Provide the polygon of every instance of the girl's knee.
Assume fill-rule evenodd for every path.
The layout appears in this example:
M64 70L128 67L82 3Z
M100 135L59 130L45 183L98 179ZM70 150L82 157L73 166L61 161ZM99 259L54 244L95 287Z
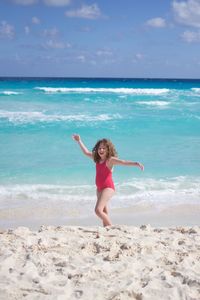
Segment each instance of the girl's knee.
M106 205L103 210L104 213L108 214L108 209Z
M99 206L95 207L95 212L97 216L100 216L102 214L103 210L99 207L97 207Z

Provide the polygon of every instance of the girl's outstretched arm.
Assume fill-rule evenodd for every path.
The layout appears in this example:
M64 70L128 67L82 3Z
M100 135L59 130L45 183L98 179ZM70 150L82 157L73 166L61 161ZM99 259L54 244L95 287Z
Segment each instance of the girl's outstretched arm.
M92 151L91 153L83 143L81 140L80 135L74 134L73 133L72 137L79 145L83 153L87 156L91 158L93 158L93 156Z
M134 166L139 167L142 171L144 170L144 166L141 163L137 162L123 160L119 159L116 157L111 157L110 159L110 163L112 166L115 165L121 165L130 166Z

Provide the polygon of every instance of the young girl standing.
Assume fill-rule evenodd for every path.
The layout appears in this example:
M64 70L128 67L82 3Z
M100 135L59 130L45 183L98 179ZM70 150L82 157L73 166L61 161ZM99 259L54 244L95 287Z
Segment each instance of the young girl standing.
M117 158L117 153L114 146L110 140L104 139L97 141L91 153L82 141L79 135L75 134L72 137L79 145L83 153L90 158L93 159L96 164L96 175L97 197L97 202L95 208L95 212L99 218L103 221L103 226L108 226L112 225L110 219L108 215L108 209L107 205L109 201L113 195L115 191L114 183L112 178L112 174L113 166L116 165L135 166L139 167L143 172L144 166L138 162L129 161L123 160Z

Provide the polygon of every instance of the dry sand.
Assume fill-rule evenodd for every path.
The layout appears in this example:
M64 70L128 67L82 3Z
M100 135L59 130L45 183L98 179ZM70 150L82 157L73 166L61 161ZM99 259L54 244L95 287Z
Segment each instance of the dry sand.
M54 226L42 226L38 231L32 231L26 227L21 227L11 230L2 229L0 233L0 300L24 299L37 300L50 299L54 300L81 299L94 300L102 299L123 300L129 299L146 300L200 300L200 227L196 226L190 227L158 228L144 225L139 227L117 225L107 228L100 227Z

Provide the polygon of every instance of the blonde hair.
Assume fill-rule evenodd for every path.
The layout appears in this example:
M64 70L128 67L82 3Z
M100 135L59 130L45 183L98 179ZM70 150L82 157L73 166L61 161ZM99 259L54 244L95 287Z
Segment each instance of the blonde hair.
M94 162L98 163L100 160L101 159L98 153L98 149L101 143L105 145L107 149L107 155L106 159L108 159L113 156L116 157L117 157L117 153L115 147L111 141L107 139L103 138L103 139L97 141L97 142L93 148L92 150Z

